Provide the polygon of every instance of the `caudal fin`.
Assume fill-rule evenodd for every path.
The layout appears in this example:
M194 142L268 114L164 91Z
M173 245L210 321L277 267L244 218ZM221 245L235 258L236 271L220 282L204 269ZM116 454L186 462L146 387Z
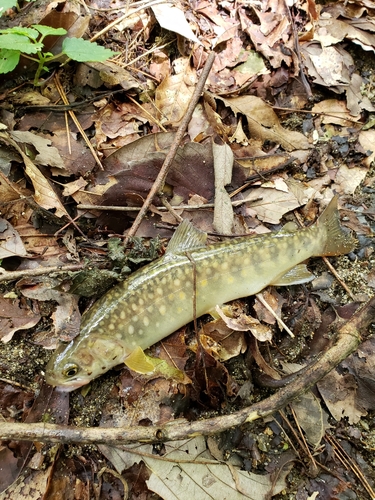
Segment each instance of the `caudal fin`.
M356 240L352 237L351 233L345 231L340 224L340 219L337 204L337 197L335 196L331 201L319 218L316 224L319 230L319 232L323 230L325 244L322 251L318 255L325 256L330 256L346 254L353 250L356 245Z

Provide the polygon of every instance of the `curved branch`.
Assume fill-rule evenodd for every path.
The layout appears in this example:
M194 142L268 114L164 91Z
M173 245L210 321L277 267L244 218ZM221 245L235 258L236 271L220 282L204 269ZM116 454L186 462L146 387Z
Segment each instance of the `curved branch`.
M358 309L351 319L345 323L338 329L336 343L329 349L315 362L311 364L301 376L269 398L250 406L230 415L221 416L199 421L189 422L182 420L171 421L163 426L114 428L87 428L69 427L50 424L44 424L2 423L0 427L0 440L38 441L45 442L94 444L104 444L117 446L134 442L151 442L181 440L204 434L205 435L221 432L226 429L270 415L281 409L287 404L309 389L358 348L359 344L366 338L367 328L375 318L375 298L371 298L365 305Z

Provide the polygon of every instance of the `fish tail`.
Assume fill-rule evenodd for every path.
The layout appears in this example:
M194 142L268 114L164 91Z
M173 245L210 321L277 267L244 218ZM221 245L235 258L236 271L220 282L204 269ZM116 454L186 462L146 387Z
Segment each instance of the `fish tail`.
M353 250L356 246L356 242L351 233L343 229L340 222L340 218L337 204L338 200L336 196L335 196L320 216L316 224L318 230L322 237L324 243L321 252L317 255L322 256L332 256L346 254Z

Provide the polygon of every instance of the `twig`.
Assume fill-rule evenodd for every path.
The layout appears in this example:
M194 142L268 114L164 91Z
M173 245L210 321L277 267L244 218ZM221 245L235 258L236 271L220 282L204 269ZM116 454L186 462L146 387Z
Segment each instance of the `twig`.
M174 140L157 177L148 195L124 241L124 247L128 244L130 238L135 235L156 194L161 191L164 185L166 177L171 166L180 144L202 92L207 78L215 58L215 53L211 52L209 55L191 99L185 115L182 120L180 125L177 130Z
M90 41L91 42L95 41L104 34L106 33L115 26L123 21L130 16L140 11L161 3L168 3L170 2L165 2L165 0L155 0L128 11L123 15L113 21L91 38ZM107 10L112 10L110 9L104 9Z
M231 414L193 422L182 420L173 421L161 426L154 426L146 427L142 426L113 428L90 428L70 427L51 424L37 423L33 424L1 422L0 431L0 440L16 440L44 442L102 444L117 446L133 442L164 442L191 438L197 435L210 435L273 414L307 391L333 369L348 356L356 350L361 342L368 334L368 327L375 317L375 298L373 298L357 311L350 320L345 322L338 330L336 343L321 356L318 361L311 364L302 377L298 378L269 398Z
M77 209L82 210L102 210L109 211L107 210L116 211L140 211L142 207L131 207L113 206L91 205L85 204L77 205ZM205 203L207 204L193 205L182 205L172 206L176 210L194 210L210 208L214 208L214 203ZM242 205L240 204L249 203L249 200L244 199L242 200L231 201L232 206L236 207ZM167 211L167 208L164 206L160 206L155 208L159 211Z
M342 279L336 270L332 265L327 257L322 257L323 260L326 265L331 272L335 277L340 284L345 290L354 302L357 300L354 295L346 284Z
M13 272L5 271L0 271L0 282L16 280L25 277L30 277L39 276L51 273L62 273L70 271L77 271L83 269L85 266L85 264L69 264L71 265L48 267L40 267L35 269L31 269L19 271L11 271Z
M256 297L262 304L273 316L277 321L286 331L293 339L295 336L291 330L289 328L283 321L280 316L276 314L276 313L263 297L262 293L258 293L257 295L256 293Z
M362 484L370 496L372 500L375 500L375 493L374 491L359 467L352 457L351 458L345 450L335 438L327 433L325 436L325 438L331 445L335 454L341 463L346 467L352 471Z
M77 127L87 145L91 152L97 164L101 170L105 170L104 169L98 156L81 125L75 114L72 110L67 110L70 116ZM57 73L54 77L54 81L61 98L65 105L69 105L69 102L64 91L58 76Z

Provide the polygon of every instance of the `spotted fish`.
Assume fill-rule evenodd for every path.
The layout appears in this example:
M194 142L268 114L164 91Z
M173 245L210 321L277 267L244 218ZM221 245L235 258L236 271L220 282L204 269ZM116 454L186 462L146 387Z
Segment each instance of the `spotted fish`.
M136 370L138 352L156 343L193 319L213 310L216 305L257 293L269 285L285 285L305 282L311 280L312 276L301 262L313 256L341 255L349 252L355 247L355 239L341 228L336 199L334 198L313 226L297 230L288 230L252 237L240 237L206 246L206 235L192 226L186 219L182 222L171 239L164 256L135 272L127 279L110 290L83 316L80 334L70 343L59 346L48 363L46 371L47 383L68 391L78 388L122 362Z

